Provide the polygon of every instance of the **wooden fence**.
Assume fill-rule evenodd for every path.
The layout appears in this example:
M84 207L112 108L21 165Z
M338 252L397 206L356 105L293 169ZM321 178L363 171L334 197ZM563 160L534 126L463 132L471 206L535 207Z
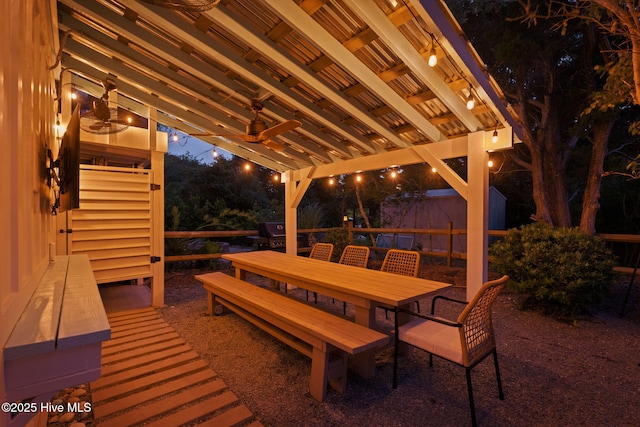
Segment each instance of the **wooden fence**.
M364 236L369 235L374 243L378 234L404 235L423 235L446 236L447 243L445 251L417 251L423 256L446 259L447 265L451 265L454 259L466 259L466 253L453 251L453 236L466 235L466 229L453 229L450 223L448 229L361 228L345 227L348 234L348 242L353 243L356 235ZM612 245L625 245L623 258L615 270L622 273L633 274L637 261L637 254L640 249L640 235L624 234L598 234L601 238ZM239 231L165 231L165 239L190 239L201 238L224 239L241 237L258 236L258 230L241 230ZM185 261L195 261L219 259L222 255L221 253L205 254L165 255L165 263ZM335 228L318 228L314 229L299 229L299 233L321 234L329 232ZM507 235L507 230L489 230L489 236L503 236ZM369 247L373 252L386 252L389 247L379 247L374 245ZM298 248L299 253L309 252L310 248Z

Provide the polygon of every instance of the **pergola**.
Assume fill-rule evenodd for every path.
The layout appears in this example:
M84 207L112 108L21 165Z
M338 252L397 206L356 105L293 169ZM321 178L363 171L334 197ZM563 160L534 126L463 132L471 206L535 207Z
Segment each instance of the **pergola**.
M233 154L280 172L285 186L287 250L296 253L296 209L312 179L427 162L467 201L468 223L467 297L471 297L487 278L488 152L510 148L521 139L518 120L443 0L220 0L211 10L193 11L184 8L170 9L135 0L57 0L61 46L60 66L72 83L98 98L104 92L99 82L108 75L117 82L117 104L157 122L189 134L211 134L202 139ZM261 116L269 128L287 120L298 120L302 125L275 137L279 149L237 138L212 136L217 134L242 135L255 115L249 106L256 99L264 105ZM446 159L468 157L466 182L447 166ZM438 62L431 67L429 60L434 53Z

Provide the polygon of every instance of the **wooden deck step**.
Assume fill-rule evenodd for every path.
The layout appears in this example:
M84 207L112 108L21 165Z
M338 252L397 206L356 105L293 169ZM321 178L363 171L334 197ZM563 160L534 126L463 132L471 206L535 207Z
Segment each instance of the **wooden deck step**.
M262 425L251 412L226 385L173 330L152 308L109 314L112 331L112 339L104 343L102 353L102 373L100 378L90 384L95 425L124 427L129 425L162 426L175 426L191 423L201 425L258 427Z

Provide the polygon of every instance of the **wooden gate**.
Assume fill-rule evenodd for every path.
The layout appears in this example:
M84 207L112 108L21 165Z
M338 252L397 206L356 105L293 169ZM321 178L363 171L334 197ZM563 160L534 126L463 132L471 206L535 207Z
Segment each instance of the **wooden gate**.
M106 283L124 280L151 277L152 231L152 210L151 171L143 169L82 165L80 171L80 208L72 211L67 217L67 245L69 254L88 254L97 283Z

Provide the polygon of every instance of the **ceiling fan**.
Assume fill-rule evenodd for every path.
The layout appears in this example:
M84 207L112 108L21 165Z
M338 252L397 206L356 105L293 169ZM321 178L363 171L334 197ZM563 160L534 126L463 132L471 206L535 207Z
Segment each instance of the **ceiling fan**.
M92 109L81 116L80 126L84 131L96 134L110 134L120 132L126 130L129 125L127 120L118 119L118 108L109 107L108 101L109 97L109 92L117 88L113 79L107 78L102 83L105 91L101 98L93 102Z
M240 138L249 143L260 143L276 151L282 151L287 147L272 140L271 138L294 129L301 126L301 122L297 120L288 120L277 124L269 128L259 115L263 108L263 103L259 100L253 100L251 104L251 109L256 115L247 126L245 134L214 134L210 133L200 134L189 134L192 136L208 136L233 137Z

